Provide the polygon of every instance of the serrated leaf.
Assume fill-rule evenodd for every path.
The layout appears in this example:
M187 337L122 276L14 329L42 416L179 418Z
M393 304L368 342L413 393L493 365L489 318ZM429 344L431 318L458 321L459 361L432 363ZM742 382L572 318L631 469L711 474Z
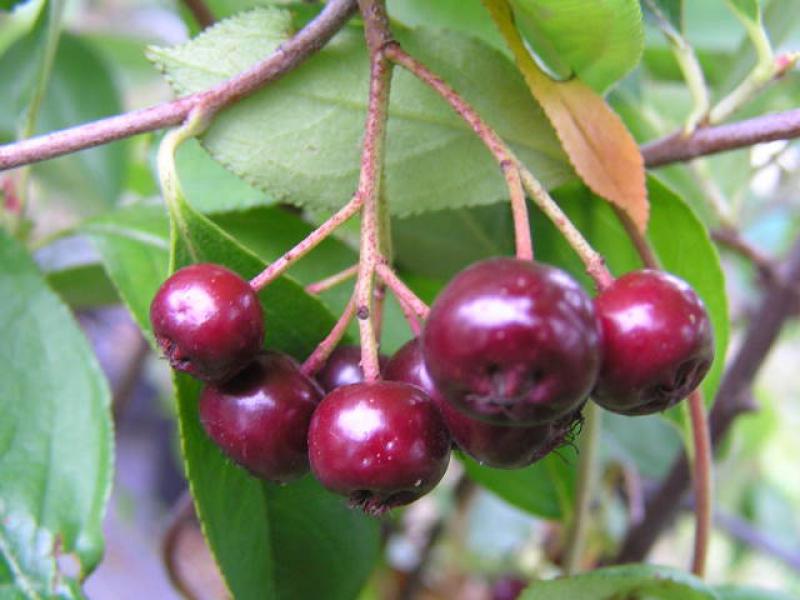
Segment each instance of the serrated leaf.
M578 174L588 186L600 196L624 210L642 233L646 230L649 211L645 183L644 163L637 144L620 119L598 94L578 78L563 82L556 82L543 72L532 58L514 25L510 9L504 0L483 0L512 51L532 93L544 110Z
M579 575L546 581L533 582L520 596L520 600L613 600L638 597L661 600L717 600L713 590L701 580L686 572L677 569L640 564L605 568Z
M0 231L0 293L4 299L0 309L0 329L3 333L3 344L0 348L0 553L0 589L10 589L14 598L82 597L77 580L61 572L58 560L68 554L79 564L81 578L91 572L99 561L103 550L101 523L111 487L113 464L113 445L109 387L89 345L67 308L47 286L27 252L14 241Z
M604 92L608 87L628 73L638 62L642 54L644 41L642 16L638 0L509 0L516 23L530 46L547 67L563 79L576 75L583 81L599 92Z
M576 453L570 446L552 453L533 465L522 469L505 470L486 467L465 456L460 456L469 477L510 504L530 514L553 520L563 519L570 514L574 500Z
M331 495L309 477L287 486L263 483L226 459L202 429L196 410L201 384L186 375L175 374L180 432L186 471L204 531L232 594L237 598L286 598L319 597L349 599L355 595L371 571L378 549L378 524L361 513L347 509L342 498ZM316 299L309 297L294 281L280 277L260 293L266 319L267 345L303 359L330 329L334 319ZM174 269L193 262L212 262L222 264L249 278L261 271L265 265L226 233L178 198L175 202L180 225L173 230L171 264Z
M338 208L351 197L357 183L368 87L368 63L361 31L345 30L317 55L295 71L218 115L202 141L213 157L275 200L326 210ZM506 184L490 154L458 116L438 97L408 73L398 69L393 79L386 161L386 185L391 211L398 216L449 207L489 204L507 196ZM573 175L549 124L538 107L532 102L518 73L505 57L478 41L450 32L418 30L397 32L407 50L425 62L475 105L548 187L567 180ZM273 50L277 42L264 33L274 31L273 19L283 20L272 11L257 10L233 18L204 33L180 50L180 57L196 52L221 53L232 44L237 44L235 64L217 61L190 70L186 58L174 59L172 50L161 49L150 52L160 68L165 71L179 95L204 89L257 62Z

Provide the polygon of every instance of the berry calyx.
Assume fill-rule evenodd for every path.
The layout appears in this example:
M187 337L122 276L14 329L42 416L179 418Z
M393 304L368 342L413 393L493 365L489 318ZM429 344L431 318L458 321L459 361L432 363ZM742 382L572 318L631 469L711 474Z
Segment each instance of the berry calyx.
M264 326L262 310L256 294L247 281L234 272L220 265L201 263L179 269L161 285L150 306L150 317L156 341L173 369L186 372L206 382L219 382L231 377L246 366L261 349L264 337Z
M323 395L316 383L302 373L292 358L277 352L266 352L259 355L246 369L224 384L206 386L200 395L199 410L201 423L209 436L227 456L256 476L272 482L287 482L302 476L309 471L307 434L312 415Z
M437 387L453 405L477 418L501 425L533 425L555 420L574 412L582 403L594 384L600 364L600 330L591 300L572 277L558 269L533 262L510 258L495 258L476 263L454 277L434 302L422 336L423 355L429 372Z
M640 270L629 273L618 279L595 299L596 310L603 329L604 356L601 370L592 398L607 410L629 415L642 415L662 411L678 403L697 387L710 368L714 357L713 334L708 314L703 303L688 283L674 276L656 270Z
M316 380L325 391L329 392L339 387L364 382L364 377L361 362L361 346L347 345L341 345L334 349L325 364L316 375ZM386 358L383 354L379 358L381 367L385 366Z
M480 463L493 468L513 469L527 466L540 459L557 447L561 446L573 429L575 421L581 421L579 410L555 421L533 426L517 426L497 425L476 419L456 409L441 394L431 379L423 360L419 339L413 339L398 350L389 361L383 373L387 380L403 381L421 388L432 400L441 413L447 428L457 446Z
M451 441L440 415L433 403L419 388L400 382L377 381L340 387L328 394L314 413L308 435L309 455L312 472L325 487L336 493L349 497L351 504L370 514L379 515L392 508L410 503L432 490L442 477L448 465Z

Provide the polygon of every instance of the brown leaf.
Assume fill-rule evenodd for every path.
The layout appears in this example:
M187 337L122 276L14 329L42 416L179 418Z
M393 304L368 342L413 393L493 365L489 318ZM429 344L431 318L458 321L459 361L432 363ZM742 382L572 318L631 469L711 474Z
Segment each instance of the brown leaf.
M625 211L640 231L645 233L649 214L649 206L645 183L644 162L637 144L619 117L594 90L577 78L562 82L554 81L540 69L525 46L514 24L511 10L505 0L482 0L513 53L520 69L532 93L552 124L576 172L593 191Z

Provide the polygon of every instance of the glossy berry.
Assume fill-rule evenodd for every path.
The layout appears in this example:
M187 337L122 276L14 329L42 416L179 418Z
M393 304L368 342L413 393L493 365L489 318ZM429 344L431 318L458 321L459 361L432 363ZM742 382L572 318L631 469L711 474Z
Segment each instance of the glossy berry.
M178 270L161 285L150 306L150 317L156 341L174 369L186 372L204 381L221 382L245 367L261 349L264 336L264 326L261 306L255 293L246 280L228 269L218 265L204 263L189 266Z
M316 375L316 380L327 393L341 386L364 382L363 371L360 364L361 358L361 346L345 345L340 345L333 351L323 367ZM383 354L379 357L381 367L385 366L386 358Z
M201 394L199 408L201 422L208 435L232 460L260 478L275 482L286 482L302 476L309 471L307 434L312 415L323 395L317 384L300 372L296 363L288 356L275 352L262 353L242 372L229 381L218 386L207 385Z
M377 515L397 506L408 504L431 490L439 482L448 465L451 441L440 415L430 399L418 388L404 383L382 381L341 387L326 395L314 414L309 431L309 454L312 472L327 489L349 497L351 504L359 506L369 513Z
M689 284L669 274L651 270L641 270L629 273L618 279L595 299L595 304L604 334L604 358L593 399L608 410L629 415L642 415L664 410L680 401L698 386L709 369L714 357L713 335L708 315L702 302Z
M429 373L439 389L455 406L476 417L496 424L515 425L534 425L564 417L579 408L593 386L600 364L600 331L591 300L571 277L563 271L537 263L510 258L494 258L474 264L457 275L446 287L435 301L422 336L423 353Z
M492 424L472 417L456 409L442 395L431 380L423 360L419 341L415 339L402 346L390 360L384 370L384 377L389 380L402 381L419 387L429 396L440 411L453 440L461 450L486 466L510 469L528 466L562 444L573 428L573 421L580 418L579 412L555 421L533 426L512 426Z

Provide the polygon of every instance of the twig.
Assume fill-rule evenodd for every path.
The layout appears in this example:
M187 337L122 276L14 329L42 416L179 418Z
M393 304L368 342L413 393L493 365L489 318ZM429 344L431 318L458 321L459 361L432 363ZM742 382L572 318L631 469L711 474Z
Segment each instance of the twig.
M180 124L195 107L202 105L216 110L252 93L266 84L272 82L293 69L324 46L352 15L356 7L356 0L330 0L318 16L292 38L284 43L271 55L251 68L208 90L180 98L170 102L96 121L11 144L0 146L0 171L7 169L48 159L146 132Z
M302 372L308 376L312 376L321 369L346 332L347 328L355 313L355 298L351 297L335 325L323 341L319 343L315 349L302 365Z
M427 319L430 310L426 303L419 298L397 275L392 268L383 262L379 262L376 268L377 273L380 277L392 291L401 304L405 304L420 318L424 320Z
M382 231L381 186L392 69L392 65L385 55L385 49L392 41L384 5L380 0L359 0L359 6L365 25L365 33L370 56L370 88L357 195L363 199L361 239L358 276L355 289L356 311L359 327L362 357L361 364L365 381L374 381L380 377L380 368L374 309L374 293L375 273L382 248L381 238L388 231Z
M526 198L520 175L519 169L514 163L504 162L501 166L509 191L515 235L516 257L523 260L533 260L534 253Z
M699 390L695 390L688 398L693 438L693 472L694 494L696 499L694 544L692 562L692 573L699 577L704 577L711 531L713 508L712 469L712 451L705 408L702 395Z
M779 270L779 280L768 287L756 312L748 327L739 350L726 369L709 416L712 448L717 449L734 421L741 414L755 409L750 393L754 379L762 364L788 318L792 315L797 302L797 293L793 287L783 283L797 281L800 277L800 238L794 244L785 262ZM680 500L689 487L690 475L686 455L681 453L647 505L644 519L629 530L614 562L620 563L640 561L648 552L660 534L674 519L679 509Z
M777 277L776 268L771 259L743 238L737 230L728 228L721 228L710 232L712 239L719 244L738 254L752 263L762 277L767 281L776 281Z
M792 139L800 136L800 108L778 113L772 113L749 119L724 125L709 127L700 127L687 137L682 129L663 138L644 144L641 149L647 167L652 168L678 162L683 162L693 158L736 149L770 141Z
M588 402L585 411L585 419L582 429L579 444L579 457L574 515L569 528L565 551L564 568L565 576L575 574L580 568L585 548L586 531L590 517L590 510L596 476L597 455L601 425L601 410L594 402Z
M195 514L193 501L190 491L186 490L176 502L172 510L168 527L162 539L162 557L170 582L180 592L182 596L190 600L194 600L196 596L184 580L178 566L177 550L181 531L185 524L193 519Z
M754 549L770 555L781 561L795 571L800 572L800 551L789 549L755 527L747 521L739 517L721 512L717 512L714 519L715 525L733 537Z
M334 231L361 210L363 203L363 196L357 193L348 203L304 239L297 244L250 281L251 287L256 290L260 290L285 272L298 260L306 255L317 246Z
M358 265L356 264L335 274L313 283L306 286L305 291L309 294L316 295L328 290L350 279L355 276L358 270Z
M195 21L202 30L214 24L216 20L214 15L204 0L182 0L187 9L190 11Z

